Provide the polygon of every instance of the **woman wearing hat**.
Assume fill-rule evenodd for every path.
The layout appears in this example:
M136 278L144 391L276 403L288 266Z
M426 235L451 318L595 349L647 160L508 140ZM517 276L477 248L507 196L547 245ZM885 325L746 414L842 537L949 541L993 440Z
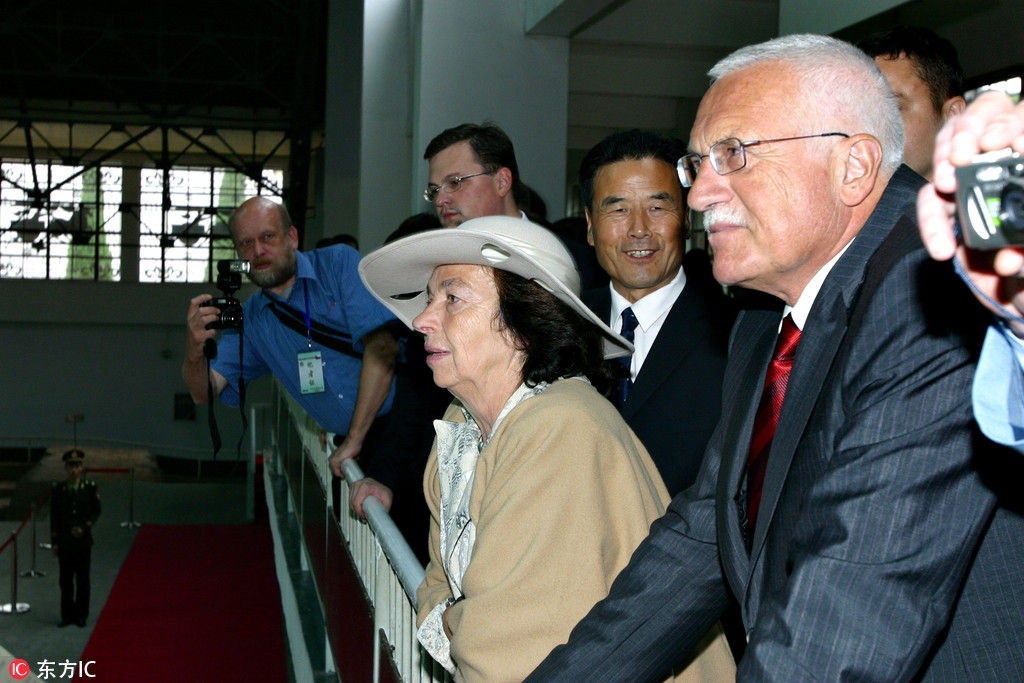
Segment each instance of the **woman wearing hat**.
M425 335L425 346L435 382L456 397L442 420L435 421L437 438L425 472L425 493L431 511L430 562L419 590L419 639L427 650L460 680L522 680L553 647L565 641L576 622L601 598L668 501L668 494L647 452L603 394L611 389L613 380L602 368L602 358L626 355L633 349L579 301L579 277L568 252L553 233L520 218L493 216L466 221L460 227L417 234L386 246L362 259L359 270L369 290L407 324Z

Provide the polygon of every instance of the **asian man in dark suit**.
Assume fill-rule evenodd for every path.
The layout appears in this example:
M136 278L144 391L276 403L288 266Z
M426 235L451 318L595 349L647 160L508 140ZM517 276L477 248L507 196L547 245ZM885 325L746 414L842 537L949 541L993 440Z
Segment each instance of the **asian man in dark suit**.
M694 644L734 596L739 602L748 643L737 669L738 680L1024 680L1024 520L1020 512L1018 457L979 438L970 413L970 386L985 320L948 266L928 259L918 235L913 202L922 180L901 163L903 137L898 108L884 78L867 56L846 43L824 36L792 35L739 50L715 65L679 168L690 206L701 213L713 247L715 279L769 293L779 299L777 310L742 310L731 335L722 412L695 486L678 495L602 600L531 676L531 680L657 680Z
M735 317L733 305L713 278L706 253L696 250L684 256L687 236L685 200L675 165L684 150L681 142L639 129L609 135L586 154L579 172L580 195L585 205L589 242L595 248L599 264L610 276L610 285L583 292L583 300L618 332L624 329L624 319L632 314L637 326L633 330L634 354L627 359L630 375L619 398L619 410L650 453L672 496L694 483L705 447L721 411L721 386L729 331Z

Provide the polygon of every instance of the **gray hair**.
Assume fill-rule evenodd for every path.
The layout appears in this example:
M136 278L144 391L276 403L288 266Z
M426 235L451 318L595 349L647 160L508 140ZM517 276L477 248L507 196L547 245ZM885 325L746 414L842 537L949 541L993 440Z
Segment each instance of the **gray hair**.
M766 62L781 61L790 66L799 79L804 97L802 103L807 108L803 113L809 120L821 123L830 131L836 126L849 126L849 130L842 131L850 134L867 133L878 139L883 151L882 169L888 177L903 161L904 130L897 102L884 76L871 58L853 45L831 37L812 34L793 34L738 49L714 65L708 73L713 82L730 73Z

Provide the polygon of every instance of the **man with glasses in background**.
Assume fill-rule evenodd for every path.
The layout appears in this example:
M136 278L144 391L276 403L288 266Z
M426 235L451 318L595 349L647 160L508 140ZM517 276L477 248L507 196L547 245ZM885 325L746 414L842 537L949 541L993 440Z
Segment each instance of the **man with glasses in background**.
M330 459L336 474L340 475L340 460L370 451L382 428L374 422L390 410L398 343L388 326L395 318L367 292L356 271L361 254L343 243L305 253L298 250L298 233L284 205L263 197L252 197L241 204L230 219L229 226L239 257L249 262L248 277L261 289L243 303L243 335L236 329L224 330L214 358L207 363L203 346L218 333L208 326L220 317L220 309L208 305L211 296L204 293L192 299L187 312L187 336L183 375L195 403L206 403L211 394L230 406L240 403L241 386L269 372L322 428L344 437Z
M758 290L776 297L776 305L742 310L733 329L723 384L723 411L694 486L677 496L601 601L534 673L529 680L661 680L734 600L738 602L747 643L737 669L737 680L1019 680L1024 675L1024 520L1019 513L1018 478L1004 471L1019 459L975 438L969 390L985 319L948 266L930 261L918 236L914 201L922 179L902 164L903 134L898 108L883 76L869 57L846 43L824 36L792 35L740 49L711 68L712 85L702 100L690 135L690 151L677 165L692 208L703 214L718 282Z
M429 181L423 197L433 205L443 227L453 227L473 218L492 215L525 216L520 210L518 204L524 192L512 143L502 129L491 123L478 124L466 123L445 130L430 141L424 155L429 167Z

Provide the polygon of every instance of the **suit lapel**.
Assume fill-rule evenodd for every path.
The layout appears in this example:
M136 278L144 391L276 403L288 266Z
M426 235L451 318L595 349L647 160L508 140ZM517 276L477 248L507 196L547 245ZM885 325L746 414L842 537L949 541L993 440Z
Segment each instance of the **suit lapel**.
M673 369L689 355L698 341L693 338L695 325L686 323L691 322L701 315L700 303L694 289L688 283L671 308L653 344L635 381L622 411L623 416L627 419L640 411L657 388L667 380Z
M686 323L703 314L702 305L695 287L688 282L671 308L635 382L621 413L627 420L638 413L657 388L667 379L673 369L684 359L699 340L693 339L693 326ZM587 291L584 299L593 312L609 324L615 324L610 320L611 304L611 295L608 287Z
M781 312L770 310L748 310L741 313L733 332L733 339L730 345L728 366L724 379L723 410L718 429L723 429L722 458L718 484L716 509L718 533L722 561L727 578L738 596L744 595L749 576L750 561L740 529L739 510L736 495L742 478L745 474L752 429L766 369L777 334Z
M864 278L867 264L904 212L913 209L916 192L923 181L906 166L901 166L893 176L874 212L828 275L812 307L799 344L768 462L757 523L752 541L752 567L757 566L757 559L764 550L768 529L788 475L791 463L848 327L849 313L855 302Z
M627 419L640 412L655 393L669 378L678 367L693 354L702 352L702 345L708 344L708 339L704 336L708 327L707 319L712 316L708 307L721 296L721 286L713 278L709 264L702 269L694 258L699 256L693 251L684 257L682 267L686 278L684 289L673 303L634 383L622 412ZM606 315L610 314L610 298L609 294L609 310Z

